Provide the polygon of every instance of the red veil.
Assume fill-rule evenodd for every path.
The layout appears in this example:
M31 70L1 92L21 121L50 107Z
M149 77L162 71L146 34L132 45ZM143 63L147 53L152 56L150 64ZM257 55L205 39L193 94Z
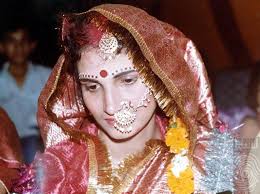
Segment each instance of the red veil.
M98 129L89 119L89 115L84 106L77 84L76 78L69 73L65 55L61 55L51 74L47 83L40 96L39 101L38 121L46 147L45 154L37 156L37 167L41 168L43 173L40 179L43 193L89 193L93 192L107 193L113 189L113 193L170 193L166 181L165 171L172 157L163 141L153 141L149 142L143 152L133 159L129 158L125 163L125 169L121 169L117 172L126 176L116 179L112 177L112 171L108 154L105 147L95 136ZM88 17L91 12L98 12L109 20L118 24L131 33L139 46L144 56L150 64L145 67L137 65L137 69L144 78L146 83L152 87L159 106L169 118L176 114L185 122L189 129L190 147L190 156L198 166L202 166L203 156L209 131L216 126L216 112L206 71L200 56L192 41L171 25L160 21L140 9L128 5L110 4L104 4L93 8L86 12L72 15L72 17L83 16ZM64 17L62 29L62 39L67 35L67 18ZM162 119L157 118L161 128L165 130Z

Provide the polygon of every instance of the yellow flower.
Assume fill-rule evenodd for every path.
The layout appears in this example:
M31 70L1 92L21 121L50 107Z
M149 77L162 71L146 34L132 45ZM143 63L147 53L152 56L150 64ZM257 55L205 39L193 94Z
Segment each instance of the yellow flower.
M168 185L172 193L173 192L175 194L190 194L194 192L194 184L193 173L191 167L189 166L185 171L181 172L180 177L178 178L174 176L172 172L170 167L168 167L167 175L168 177Z
M179 153L184 149L188 149L189 147L188 133L186 129L186 126L182 123L180 119L177 119L177 122L175 123L171 121L170 122L170 126L166 134L165 140L166 144L166 145L170 147L170 151L174 153Z
M180 158L177 157L180 156L184 158L187 157L185 153L187 153L190 143L189 139L188 138L188 133L186 125L185 125L178 117L176 121L172 120L170 120L168 130L165 139L166 145L170 147L170 151L175 154L174 159L167 169L168 185L171 191L175 194L190 194L194 192L194 183L193 172L190 164L189 164L183 168L182 167L184 166L178 166L180 163ZM182 162L181 163L181 165L185 165ZM175 164L175 166L172 165ZM174 168L171 167L176 167Z

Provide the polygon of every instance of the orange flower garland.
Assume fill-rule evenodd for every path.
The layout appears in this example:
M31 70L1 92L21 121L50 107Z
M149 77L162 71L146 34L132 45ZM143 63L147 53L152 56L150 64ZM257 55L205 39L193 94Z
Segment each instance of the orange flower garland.
M167 169L168 185L171 191L175 194L190 194L194 192L194 181L193 172L191 166L191 164L187 156L190 142L188 138L188 134L187 129L184 123L183 123L178 117L176 121L172 120L170 120L168 130L166 134L166 145L170 147L170 151L175 154L170 165L169 165Z
M168 130L166 134L166 145L170 147L170 150L171 152L176 154L181 152L181 150L186 149L190 148L189 147L188 132L187 134L186 126L181 121L178 117L176 122L174 122L170 121L170 124Z

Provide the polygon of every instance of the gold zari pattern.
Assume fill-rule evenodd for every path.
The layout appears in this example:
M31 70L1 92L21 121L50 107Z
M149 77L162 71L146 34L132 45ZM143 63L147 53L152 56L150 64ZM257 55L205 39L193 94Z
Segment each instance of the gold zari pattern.
M128 156L125 160L121 162L117 168L112 168L110 157L105 147L102 143L97 140L87 140L87 143L90 150L89 157L95 162L90 162L90 173L88 189L87 193L121 194L124 193L140 193L141 190L143 194L144 193L151 193L156 192L170 193L170 191L166 189L167 180L166 179L166 164L169 164L171 159L173 155L169 154L165 145L161 140L151 140L147 142L145 147L143 151L137 154L132 155ZM146 175L151 173L151 175L158 174L157 179L150 183L149 176ZM146 166L150 166L150 170L146 170ZM98 148L95 151L95 147Z

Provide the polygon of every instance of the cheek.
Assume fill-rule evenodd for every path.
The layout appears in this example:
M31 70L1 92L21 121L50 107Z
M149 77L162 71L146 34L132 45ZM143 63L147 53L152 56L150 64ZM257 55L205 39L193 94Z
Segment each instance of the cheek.
M154 114L157 106L157 104L153 96L148 97L150 100L150 102L149 102L147 107L148 111L150 114Z
M122 96L127 99L131 100L131 102L135 104L137 106L138 103L144 98L145 98L145 96L150 99L154 98L148 94L146 94L147 90L147 88L140 80L136 85L129 87L125 88L123 92L122 91Z
M85 105L91 114L95 116L96 115L97 115L103 110L103 106L102 101L99 97L100 96L94 95L90 95L86 93L88 92L84 92L82 91L83 100Z
M31 45L28 43L25 45L24 46L23 50L25 55L26 55L30 54L33 49Z
M5 49L6 54L8 55L12 55L14 51L14 46L10 44L11 45L7 45Z
M151 117L155 114L155 109L156 111L157 104L153 96L151 96L149 97L150 101L151 102L149 102L147 107L142 107L139 111L138 109L138 114L137 112L139 119L141 119L141 122L145 124L145 123L149 121Z

